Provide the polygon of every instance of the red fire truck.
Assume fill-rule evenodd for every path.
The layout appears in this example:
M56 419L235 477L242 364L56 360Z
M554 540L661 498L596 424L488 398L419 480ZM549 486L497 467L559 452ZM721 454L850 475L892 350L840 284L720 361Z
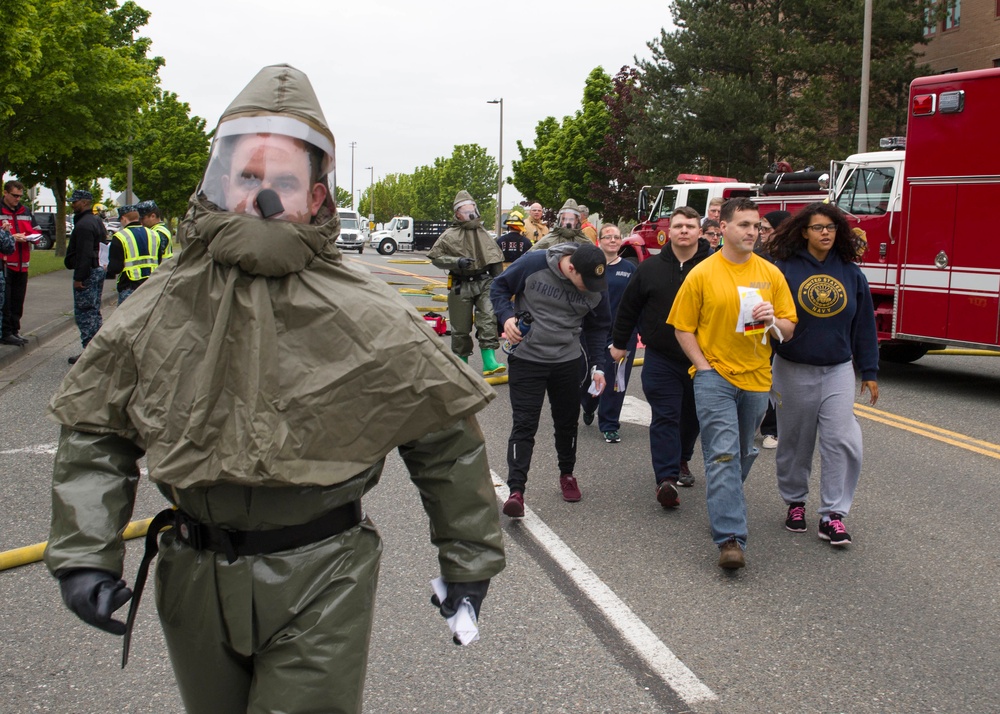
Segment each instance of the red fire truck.
M921 358L929 349L949 344L1000 351L1000 238L985 211L1000 204L1000 68L918 78L911 83L907 137L882 139L879 145L887 151L859 153L831 163L829 178L832 189L822 192L822 174L779 177L768 173L762 186L752 188L750 197L759 205L761 214L778 209L794 212L814 201L833 200L846 214L852 226L865 230L868 246L862 265L873 294L882 359L906 363ZM666 242L666 220L676 203L665 209L669 193L660 192L665 198L654 204L648 220L638 226L632 236L642 236L644 252L635 245L628 247L642 258ZM718 190L725 197L745 195L743 186Z
M832 198L847 215L851 225L865 230L868 246L862 265L873 294L882 359L910 363L932 349L946 344L1000 350L1000 241L985 212L1000 202L1000 68L919 78L911 82L907 137L883 139L879 144L888 151L861 153L831 164ZM816 196L773 195L757 197L762 213L778 208L794 211Z

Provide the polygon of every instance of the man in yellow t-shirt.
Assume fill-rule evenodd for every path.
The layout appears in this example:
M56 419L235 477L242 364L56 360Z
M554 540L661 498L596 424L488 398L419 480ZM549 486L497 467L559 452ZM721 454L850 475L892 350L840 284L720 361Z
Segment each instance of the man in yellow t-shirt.
M790 339L797 319L794 302L784 276L775 266L752 252L761 225L757 206L751 200L738 198L727 201L721 209L722 249L697 265L681 286L666 322L675 328L678 342L692 363L693 383L705 465L708 509L714 542L720 547L719 566L728 569L743 568L747 534L747 518L743 485L758 452L752 441L766 409L771 382L769 339Z

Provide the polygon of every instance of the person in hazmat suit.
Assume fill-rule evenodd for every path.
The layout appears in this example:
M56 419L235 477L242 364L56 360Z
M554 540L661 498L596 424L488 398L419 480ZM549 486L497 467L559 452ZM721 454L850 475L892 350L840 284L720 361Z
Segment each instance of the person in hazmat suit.
M53 397L49 408L62 427L54 466L52 526L45 562L58 581L66 605L88 624L125 637L124 667L136 608L152 553L160 552L155 575L157 609L184 706L190 713L357 712L361 706L381 545L378 531L362 509L361 497L378 482L388 452L397 448L422 496L447 593L438 606L446 617L469 604L478 612L490 580L506 565L482 432L473 416L496 395L478 374L444 348L419 314L379 280L345 266L335 242L340 226L326 175L334 165L334 139L306 75L288 65L263 68L224 112L215 134L209 164L178 232L183 250L113 314ZM174 506L153 518L134 594L122 578L124 546L121 534L132 512L143 454L151 480ZM127 626L112 615L132 598Z
M580 212L576 201L571 198L566 200L557 215L556 226L543 238L535 243L531 250L534 251L545 250L552 246L565 243L594 245L593 241L583 232Z
M475 323L476 337L482 355L484 376L506 371L506 366L497 362L495 352L500 347L496 319L490 299L490 289L494 277L502 272L504 256L494 239L483 228L476 202L468 191L462 190L457 193L453 203L455 222L435 242L428 254L433 265L448 272L448 307L451 325L451 350L466 363L473 350L471 332Z

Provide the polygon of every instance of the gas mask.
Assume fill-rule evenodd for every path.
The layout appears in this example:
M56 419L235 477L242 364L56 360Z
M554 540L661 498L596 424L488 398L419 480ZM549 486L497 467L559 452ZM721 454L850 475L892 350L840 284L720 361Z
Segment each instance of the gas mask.
M565 228L573 230L577 230L581 228L581 222L579 214L573 211L566 210L559 213L557 220L558 227Z
M459 223L463 223L481 218L475 202L465 202L457 207L454 214L456 219Z
M327 174L333 163L333 145L329 139L304 122L291 117L266 115L223 121L218 127L208 167L199 192L222 211L298 223L310 223L324 204L333 211L333 193L327 182Z

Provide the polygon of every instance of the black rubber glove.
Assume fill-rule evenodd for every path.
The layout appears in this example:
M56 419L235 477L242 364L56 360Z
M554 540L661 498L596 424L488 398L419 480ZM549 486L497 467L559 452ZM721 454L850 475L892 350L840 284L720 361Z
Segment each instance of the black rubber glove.
M432 595L431 601L434 606L439 607L441 615L447 619L455 615L463 599L467 597L472 605L478 620L482 601L485 597L489 587L490 579L480 581L456 583L446 582L447 590L445 601L441 603L436 595Z
M131 599L132 591L126 585L124 580L119 579L109 572L97 569L79 568L66 571L58 576L63 599L68 608L82 620L88 624L115 635L123 636L127 628L124 622L111 619L111 615Z
M474 265L473 259L467 257L463 257L458 259L457 264L460 271L465 272L471 271Z

